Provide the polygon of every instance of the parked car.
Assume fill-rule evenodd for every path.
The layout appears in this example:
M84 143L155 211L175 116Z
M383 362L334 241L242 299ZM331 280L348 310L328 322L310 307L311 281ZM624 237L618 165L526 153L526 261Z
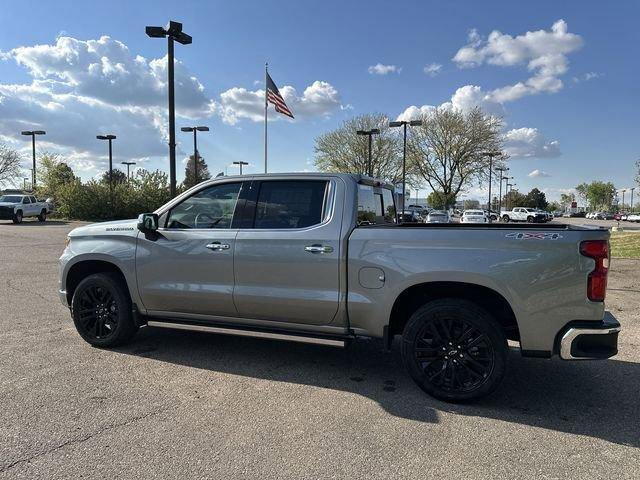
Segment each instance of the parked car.
M484 210L484 213L487 218L491 218L492 221L497 221L500 217L500 213L492 210L491 211L487 210Z
M59 294L63 304L68 305L78 333L87 343L104 348L128 342L142 326L276 339L343 347L357 337L379 337L387 349L396 335L402 335L401 354L409 375L429 394L448 401L468 401L489 394L497 388L506 371L509 354L508 339L519 342L521 355L536 357L560 356L564 360L606 358L616 355L619 324L605 308L609 230L549 223L549 225L395 224L393 185L358 175L307 173L220 177L197 184L155 211L134 219L81 226L70 232L60 263Z
M461 219L461 223L488 223L489 221L484 210L465 210L462 215Z
M504 211L501 213L501 217L504 222L515 222L542 223L546 222L547 217L544 213L539 212L532 208L522 207L516 207L509 211Z
M571 211L569 215L570 218L584 218L585 216L585 212L583 211Z
M636 213L629 213L627 217L627 221L632 222L640 222L640 214Z
M423 219L421 215L415 210L404 210L400 215L400 222L405 222L403 223L412 222L418 223L419 222L423 222Z
M27 217L37 217L40 222L44 222L50 212L50 205L45 202L38 201L35 196L30 195L12 194L0 195L0 220L11 220L17 224L22 223L23 219Z
M451 218L448 212L439 210L433 210L428 213L426 220L426 223L451 223Z

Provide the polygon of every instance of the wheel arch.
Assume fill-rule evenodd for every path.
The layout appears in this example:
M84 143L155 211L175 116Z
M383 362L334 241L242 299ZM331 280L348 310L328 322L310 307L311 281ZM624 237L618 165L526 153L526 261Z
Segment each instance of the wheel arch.
M507 338L511 340L521 340L516 316L511 306L504 296L492 288L476 284L453 281L434 281L415 284L402 291L393 304L389 318L389 322L385 332L385 338L386 346L389 347L395 335L401 335L409 319L416 310L429 301L445 298L459 298L473 302L493 315L502 327Z
M65 287L68 305L70 305L76 288L83 279L90 275L98 273L113 273L119 277L123 283L127 292L130 292L127 280L123 272L115 263L106 260L89 259L79 261L70 266L66 274L65 281Z

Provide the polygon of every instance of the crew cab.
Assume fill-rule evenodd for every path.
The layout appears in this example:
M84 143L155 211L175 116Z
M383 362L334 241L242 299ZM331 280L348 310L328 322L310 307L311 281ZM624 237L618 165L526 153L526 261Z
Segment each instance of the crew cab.
M45 221L50 210L50 204L38 201L35 196L18 194L5 194L0 197L0 220L11 220L17 224L22 223L23 219L27 217L36 217L41 222Z
M69 308L79 335L93 346L110 347L129 341L140 327L178 329L284 340L343 347L357 337L377 337L389 349L395 336L401 336L400 349L407 372L425 392L448 401L467 401L494 392L504 375L508 358L508 339L518 342L523 356L546 357L558 355L564 360L606 358L616 355L619 324L604 306L609 257L608 232L605 228L560 225L460 224L397 223L393 187L382 181L357 175L316 173L220 177L195 186L152 213L141 214L138 219L92 224L71 230L60 263L59 298Z
M547 214L532 208L522 207L516 207L509 211L505 211L501 212L501 217L504 222L518 222L539 223L543 223L547 221Z

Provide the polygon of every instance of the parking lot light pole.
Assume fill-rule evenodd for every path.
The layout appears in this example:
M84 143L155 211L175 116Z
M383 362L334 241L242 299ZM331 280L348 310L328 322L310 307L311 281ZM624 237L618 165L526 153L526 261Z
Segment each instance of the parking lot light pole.
M509 168L507 167L499 167L495 169L500 173L499 194L499 200L498 213L500 218L502 203L502 184L505 177L504 176L504 172L509 170Z
M248 162L240 161L234 161L233 164L235 165L239 165L240 171L240 175L244 174L243 173L243 166L248 165L250 164Z
M355 132L359 135L364 135L368 136L368 152L367 173L368 176L373 177L372 158L372 136L380 133L380 129L372 129L368 130L358 130Z
M389 127L403 127L403 153L402 172L402 176L403 210L405 209L406 187L406 157L407 135L407 125L414 126L420 126L424 123L420 120L414 120L410 121L394 121L389 123ZM371 145L369 145L369 149L371 149Z
M489 158L489 197L488 201L489 223L493 222L492 221L491 216L491 194L492 180L493 158L501 155L502 153L499 151L489 151L487 152L483 152L482 155Z
M128 182L130 178L130 166L135 165L136 165L136 162L130 162L124 161L120 163L127 166L127 178Z
M152 38L167 38L168 42L168 99L169 121L169 139L170 193L173 199L176 195L176 154L175 131L175 106L174 83L174 40L181 44L186 45L192 43L192 37L182 31L182 24L178 22L170 21L167 27L147 26L145 29L147 35Z
M109 181L110 191L113 187L112 170L112 141L117 137L114 135L108 134L110 135L97 135L96 138L100 140L107 140L108 142L109 167Z
M209 127L205 126L198 126L196 127L182 127L180 131L187 132L193 132L194 156L194 170L195 184L199 183L198 180L198 161L199 155L197 147L197 131L209 131Z
M32 174L32 190L34 190L36 186L36 152L35 139L36 135L45 135L47 132L40 130L33 131L22 131L21 134L27 136L31 136L32 144L32 159L33 163Z
M631 213L633 213L633 199L634 191L636 187L632 187L630 190L631 192L630 209Z

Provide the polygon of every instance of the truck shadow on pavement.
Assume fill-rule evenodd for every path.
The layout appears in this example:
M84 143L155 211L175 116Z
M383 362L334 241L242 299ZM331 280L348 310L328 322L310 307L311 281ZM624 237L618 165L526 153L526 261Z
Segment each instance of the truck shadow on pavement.
M438 401L422 392L404 371L397 342L391 353L382 353L382 342L371 340L359 340L346 349L219 335L145 328L140 331L133 344L114 350L118 352L211 371L279 382L285 382L349 392L371 398L391 415L419 422L438 423L440 412L493 419L556 431L588 436L627 446L640 447L640 364L626 361L566 362L555 360L521 358L518 350L512 350L507 375L500 389L492 396L470 405L456 405Z

